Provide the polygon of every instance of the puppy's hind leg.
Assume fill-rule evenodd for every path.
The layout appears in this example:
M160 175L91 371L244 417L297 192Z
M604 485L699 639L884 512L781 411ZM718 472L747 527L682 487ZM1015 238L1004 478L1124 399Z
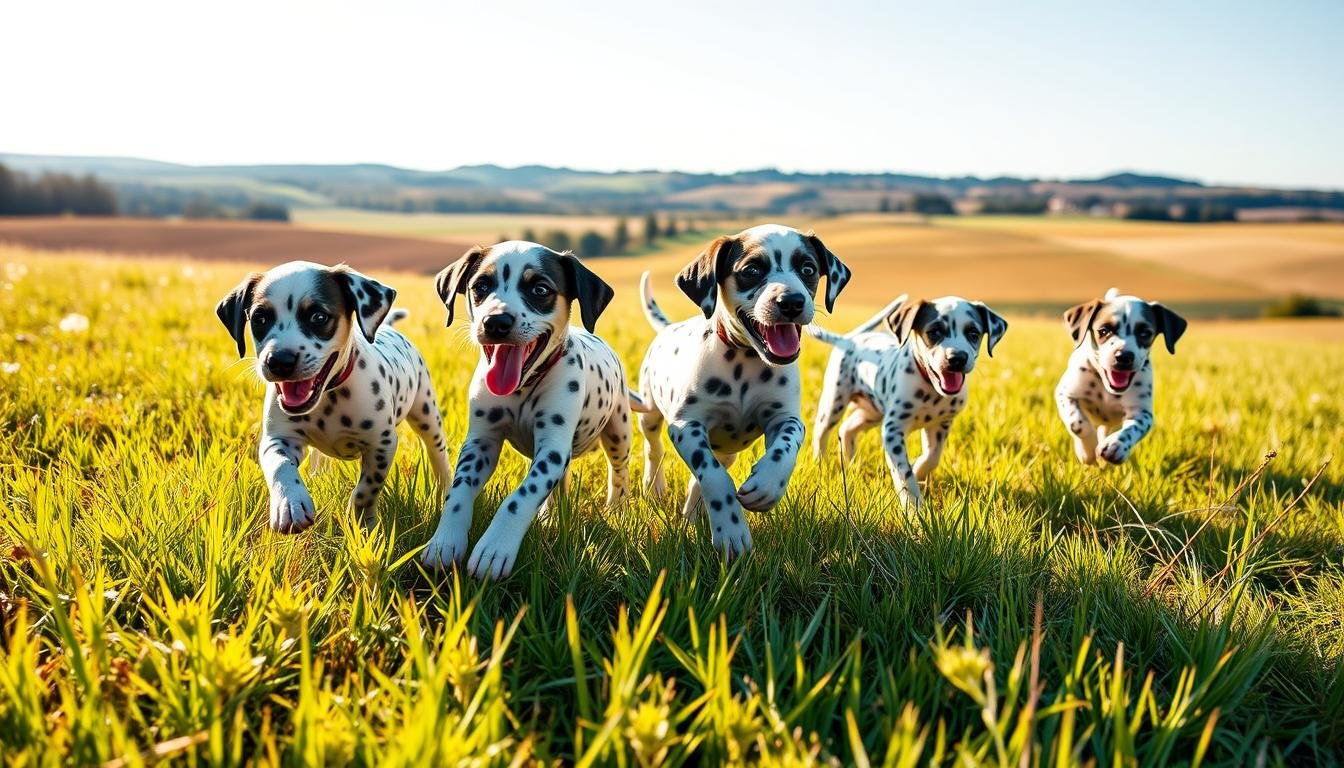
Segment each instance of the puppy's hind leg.
M643 486L646 492L659 499L664 498L667 492L663 462L665 451L662 441L663 416L657 409L653 409L639 416L640 428L645 440L645 458L643 480ZM644 402L652 402L646 397Z
M920 481L927 479L940 462L941 457L951 426L951 421L925 427L922 431L923 452L914 465L915 480Z
M1076 457L1084 464L1090 465L1096 463L1097 438L1097 429L1083 412L1078 402L1065 391L1061 390L1056 392L1056 399L1059 416L1071 434Z
M882 421L882 415L878 412L863 405L857 405L841 426L840 433L841 453L846 462L852 461L856 451L856 442L859 435L863 432L874 427Z
M843 372L844 352L837 350L832 352L824 378L823 385L814 419L813 444L814 457L820 458L824 456L829 434L843 413L849 397L849 392L841 391L840 382Z
M420 384L406 420L425 447L436 483L435 507L441 506L445 498L451 478L451 473L448 461L446 439L444 433L442 417L427 373L422 372Z
M630 410L628 403L618 400L616 408L606 425L600 437L604 451L609 463L609 482L607 502L608 507L613 509L621 504L626 498L629 488L629 463L632 441L631 435Z
M398 436L396 430L391 430L389 438L384 438L383 442L366 450L361 456L361 471L359 480L350 500L350 505L363 525L367 526L373 523L376 505L398 447Z

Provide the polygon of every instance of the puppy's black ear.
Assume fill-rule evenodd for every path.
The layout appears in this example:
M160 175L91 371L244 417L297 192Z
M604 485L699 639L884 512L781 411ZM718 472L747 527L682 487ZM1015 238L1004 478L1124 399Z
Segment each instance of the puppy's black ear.
M1007 330L1007 323L1005 319L991 310L982 302L972 302L972 303L986 329L986 351L989 356L993 358L993 350Z
M848 282L851 276L851 272L848 267L835 256L814 233L810 231L803 236L813 250L826 273L827 279L827 287L825 300L827 312L831 312L838 296Z
M240 284L231 291L217 304L216 314L235 340L240 358L245 356L246 350L247 311L251 304L255 287L264 275L259 272L252 272L247 275Z
M1153 312L1158 331L1163 334L1168 352L1174 355L1176 343L1184 333L1188 325L1187 321L1179 315L1157 302L1150 302L1149 306Z
M922 299L907 299L898 306L886 319L888 327L902 344L906 342L915 329L923 327L935 312L933 305Z
M731 272L732 264L741 254L741 243L736 237L722 236L711 242L703 252L677 275L676 280L678 287L695 303L701 308L706 319L712 316L717 304L717 290L719 283L726 279Z
M1063 314L1065 325L1076 345L1081 344L1086 337L1099 310L1104 304L1103 300L1098 299L1082 303L1071 308Z
M559 260L566 279L565 293L567 297L578 302L584 327L590 332L594 332L597 320L614 296L614 291L607 283L589 269L573 254L559 254Z
M435 282L439 297L447 309L447 320L446 325L451 326L454 318L455 295L465 293L468 281L478 268L488 249L477 246L467 251L463 256L438 273ZM468 304L468 313L470 316L470 308Z
M361 331L369 342L373 342L378 328L390 311L396 296L396 291L344 265L338 265L331 270L341 285L344 294L351 307Z

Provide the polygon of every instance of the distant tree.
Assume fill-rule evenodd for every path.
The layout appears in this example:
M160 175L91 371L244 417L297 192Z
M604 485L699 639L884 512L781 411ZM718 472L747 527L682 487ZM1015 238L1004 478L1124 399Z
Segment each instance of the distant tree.
M943 195L935 193L917 193L913 196L910 209L917 213L928 215L946 215L955 214L955 210L950 199Z
M559 229L549 231L545 234L543 244L555 251L561 252L570 251L573 247L572 239L569 232Z
M528 227L523 230L520 236L520 239L527 242L537 242L537 235L534 229Z
M654 213L648 213L644 219L644 238L646 246L653 246L660 234L658 222Z
M193 197L182 206L181 215L188 219L210 219L225 218L225 211L215 202L207 197L198 195Z
M6 167L0 163L0 214L12 213L17 201L17 182L15 174Z
M892 202L889 196L884 196L880 199L878 208L879 212L887 213L892 211Z
M617 253L624 253L628 250L630 242L630 237L628 223L626 217L620 217L616 223L611 245L612 252Z
M508 241L512 239L508 235L504 233L498 234L495 242L504 242Z
M678 236L678 228L676 219L669 215L664 231L664 235L669 238Z
M83 215L115 215L117 208L116 196L112 189L92 176L76 177L68 174L46 173L34 179L25 174L4 169L0 174L0 214L28 215L76 214Z
M254 202L245 207L240 213L240 218L251 220L286 222L290 221L290 212L286 206L279 204L263 202Z
M600 234L592 230L587 230L579 237L577 252L579 256L586 258L594 258L604 255L607 249L607 240Z

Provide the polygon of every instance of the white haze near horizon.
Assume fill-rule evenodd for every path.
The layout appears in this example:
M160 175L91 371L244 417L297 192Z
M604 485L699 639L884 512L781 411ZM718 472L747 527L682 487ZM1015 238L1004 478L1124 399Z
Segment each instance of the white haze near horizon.
M1215 182L1344 188L1344 98L1344 2L1086 3L1051 0L1026 8L997 3L818 2L680 3L385 2L377 4L273 0L206 3L73 1L6 4L0 71L5 73L0 152L141 157L196 164L376 162L429 170L479 163L559 165L587 169L894 171L940 175L1087 177L1122 169L1163 173Z

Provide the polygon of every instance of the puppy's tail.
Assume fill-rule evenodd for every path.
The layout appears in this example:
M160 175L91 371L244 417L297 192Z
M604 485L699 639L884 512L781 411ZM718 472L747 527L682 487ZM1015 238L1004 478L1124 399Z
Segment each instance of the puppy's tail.
M403 320L409 316L409 310L399 308L390 311L384 321L385 325L391 326L402 320Z
M631 410L638 413L649 413L653 411L652 407L645 403L639 395L632 390L627 389L627 396Z
M641 277L640 290L643 309L646 317L656 331L660 331L671 323L658 306L653 297L650 271L645 271Z
M1117 298L1120 294L1118 288L1112 286L1105 294L1103 298L1106 301L1111 301Z
M834 333L826 330L814 324L809 324L806 328L807 333L817 340L842 349L849 349L853 347L852 341L846 336Z

